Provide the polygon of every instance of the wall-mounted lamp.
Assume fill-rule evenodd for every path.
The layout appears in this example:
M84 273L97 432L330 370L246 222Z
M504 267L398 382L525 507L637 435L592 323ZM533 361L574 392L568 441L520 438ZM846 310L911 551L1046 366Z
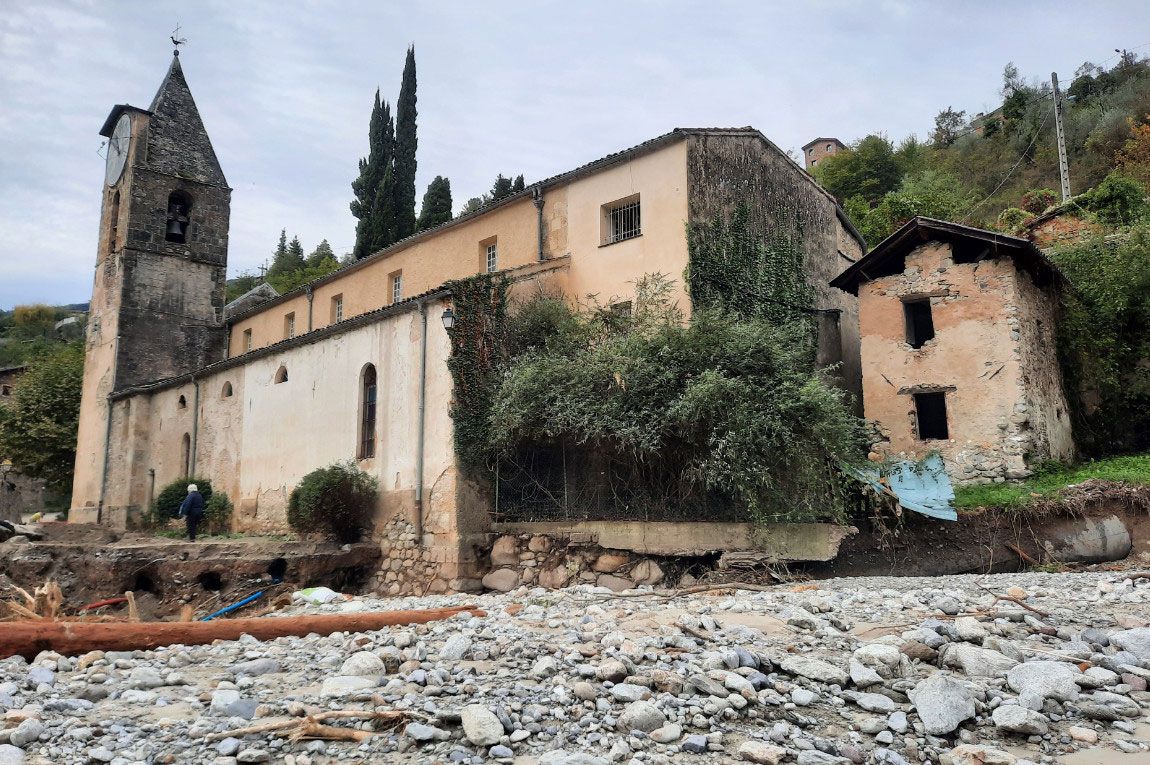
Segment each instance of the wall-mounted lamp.
M450 330L454 327L455 317L452 307L448 307L442 312L441 319L446 330Z

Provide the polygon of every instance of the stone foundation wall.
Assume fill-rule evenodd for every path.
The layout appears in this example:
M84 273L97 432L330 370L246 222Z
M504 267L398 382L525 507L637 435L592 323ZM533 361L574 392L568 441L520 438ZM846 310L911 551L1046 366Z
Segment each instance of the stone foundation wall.
M451 592L476 591L479 587L479 580L465 576L467 567L460 564L452 550L441 546L421 544L416 526L405 515L397 515L378 528L372 540L380 544L381 556L380 566L366 590L389 596L413 594L418 595Z
M666 579L665 567L653 558L627 551L605 549L593 543L581 541L576 537L561 537L522 534L500 536L495 541L490 553L491 570L481 579L484 589L506 592L522 585L557 589L580 583L591 583L619 592L640 585L659 585Z

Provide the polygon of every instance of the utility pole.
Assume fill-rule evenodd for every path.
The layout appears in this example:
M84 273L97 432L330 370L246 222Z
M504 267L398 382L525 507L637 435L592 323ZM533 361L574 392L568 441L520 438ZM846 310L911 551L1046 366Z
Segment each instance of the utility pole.
M1063 115L1061 95L1059 90L1057 73L1052 74L1052 83L1054 102L1055 121L1059 161L1062 202L1066 201L1071 197L1068 165L1062 119Z

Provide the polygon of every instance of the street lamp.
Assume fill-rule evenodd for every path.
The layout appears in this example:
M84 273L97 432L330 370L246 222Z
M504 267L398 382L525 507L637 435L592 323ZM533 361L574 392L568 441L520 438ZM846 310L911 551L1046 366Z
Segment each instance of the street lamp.
M452 307L448 306L443 312L441 316L442 322L446 330L450 330L453 328L455 321L455 316Z

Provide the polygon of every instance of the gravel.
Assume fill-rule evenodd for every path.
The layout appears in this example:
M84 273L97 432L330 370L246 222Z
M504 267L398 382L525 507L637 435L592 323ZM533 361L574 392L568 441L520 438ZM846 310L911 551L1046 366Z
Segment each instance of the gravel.
M490 614L365 633L219 642L213 645L64 657L46 651L30 662L15 658L0 661L0 764L111 763L115 765L274 763L293 765L383 762L407 764L525 762L553 765L739 763L821 765L991 762L1050 763L1068 752L1105 746L1150 759L1150 746L1136 734L1150 707L1150 581L1100 573L844 579L760 592L726 591L670 599L618 597L590 583L559 591L519 588L508 593L389 599L366 597L323 605L293 605L280 615L439 607L474 602ZM228 735L240 728L338 709L405 711L412 722L359 741L297 741L271 734ZM996 599L988 590L1020 599L1035 611ZM335 719L330 724L370 730L370 724Z

